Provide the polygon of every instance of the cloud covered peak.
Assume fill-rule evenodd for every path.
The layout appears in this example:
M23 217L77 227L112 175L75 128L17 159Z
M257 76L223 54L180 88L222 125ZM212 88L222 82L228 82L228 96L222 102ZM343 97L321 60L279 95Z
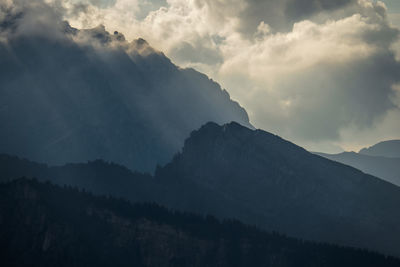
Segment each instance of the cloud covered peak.
M0 121L3 127L0 136L0 146L3 152L18 155L39 161L55 164L91 160L99 158L119 163L140 171L153 171L155 165L167 162L181 147L184 140L192 130L209 121L220 123L236 121L251 127L246 111L230 98L229 94L205 75L191 69L183 69L176 66L162 53L154 49L143 39L127 40L119 31L110 32L102 25L81 30L68 24L57 7L37 0L30 2L14 0L10 9L3 3L1 14L0 65Z

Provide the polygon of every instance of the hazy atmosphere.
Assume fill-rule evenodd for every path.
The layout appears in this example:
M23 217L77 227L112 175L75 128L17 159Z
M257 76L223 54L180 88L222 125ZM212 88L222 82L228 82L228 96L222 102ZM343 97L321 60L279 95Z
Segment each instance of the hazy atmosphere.
M234 267L263 266L286 267L400 267L400 0L347 0L0 0L0 266L115 267Z
M399 82L400 76L400 44L399 40L400 14L400 2L395 0L378 1L362 0L322 0L314 1L274 0L268 1L246 0L194 1L182 0L158 1L138 0L47 0L53 8L76 28L92 28L102 23L110 33L118 29L129 41L141 37L147 40L150 45L163 52L181 67L192 67L207 74L229 92L232 98L240 103L248 112L251 122L255 127L270 131L315 151L336 152L342 150L357 150L382 140L400 138ZM26 2L15 0L10 2Z

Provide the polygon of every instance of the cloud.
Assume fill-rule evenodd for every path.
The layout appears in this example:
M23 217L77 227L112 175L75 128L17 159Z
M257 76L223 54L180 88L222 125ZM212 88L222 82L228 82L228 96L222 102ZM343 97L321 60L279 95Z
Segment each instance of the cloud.
M181 5L178 12L173 8L165 9L160 13L153 13L150 21L157 21L159 25L169 25L159 27L153 23L149 23L154 27L168 33L165 39L173 59L183 64L205 63L198 66L223 84L245 107L249 113L252 121L256 126L277 133L302 144L329 142L341 140L345 129L358 129L357 133L373 130L398 105L392 101L394 92L392 88L399 80L399 64L392 49L398 38L398 29L391 26L388 21L386 8L382 2L374 3L370 1L322 1L312 5L303 10L295 9L296 14L287 11L296 3L288 1L267 1L263 4L257 5L251 2L219 1L210 3L204 0L201 5L191 5L187 2L177 1ZM193 53L174 54L178 47L187 41L199 54L192 58ZM215 53L216 62L199 58L202 53L202 46ZM281 21L276 20L267 13L276 13ZM237 11L226 8L229 4L237 7ZM157 43L163 43L163 39L153 41ZM220 41L216 42L214 36L218 36ZM267 12L262 12L264 4ZM174 2L176 10L178 4Z
M56 7L57 6L50 6L39 0L26 1L20 0L4 0L0 2L0 24L3 25L1 33L3 36L12 32L15 34L24 35L39 35L43 37L50 36L55 37L61 35L59 30L63 27L63 23L58 18L62 15ZM18 25L18 32L15 32L17 23ZM29 12L25 11L29 10Z
M241 12L236 15L240 17L241 22L238 30L243 34L253 33L257 27L262 21L269 25L275 32L286 32L292 30L293 23L307 19L316 18L328 12L332 12L337 10L340 8L345 7L355 2L352 0L335 0L337 1L321 0L312 1L306 0L271 0L267 1L257 0L246 0L246 8ZM332 18L333 13L329 13L329 18Z
M359 0L217 0L169 0L165 1L121 0L84 1L72 0L47 0L52 2L72 25L79 27L93 27L103 23L107 30L123 32L129 41L141 36L158 49L163 51L182 67L195 67L222 83L236 100L243 104L255 126L274 132L301 144L319 144L325 148L330 143L349 146L350 132L358 135L373 131L379 139L377 128L385 121L394 119L393 115L399 104L393 100L394 87L399 81L399 53L398 29L390 23L386 6L381 1ZM386 136L395 135L394 130L388 126Z
M377 121L375 126L370 128L366 131L361 130L355 126L342 129L341 132L342 142L344 146L348 147L349 150L358 151L366 145L364 144L375 144L383 140L388 140L399 139L400 125L400 86L398 85L393 86L394 94L392 98L393 103L395 103L397 107L390 109L387 113L381 120Z
M398 31L384 24L370 23L369 19L358 13L345 19L319 24L308 21L303 21L295 24L291 32L271 34L253 44L249 45L221 48L227 52L224 63L220 69L220 76L235 97L241 101L250 113L252 121L259 127L269 129L292 139L303 141L334 140L340 138L340 130L352 125L365 129L374 125L375 121L385 115L388 110L397 107L391 100L393 94L392 85L399 82L400 66L390 49L390 45L397 37Z

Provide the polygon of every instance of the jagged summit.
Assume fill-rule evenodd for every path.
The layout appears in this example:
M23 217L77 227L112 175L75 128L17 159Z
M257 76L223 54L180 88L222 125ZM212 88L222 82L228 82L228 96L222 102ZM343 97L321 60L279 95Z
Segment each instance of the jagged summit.
M229 133L234 134L240 132L244 134L249 134L253 133L252 129L237 122L233 121L228 123L220 125L218 123L212 122L208 122L200 127L198 130L194 130L191 134L191 136L194 136L198 134L210 133L217 134L225 133L225 134Z
M249 147L254 148L253 152L255 153L259 150L263 150L267 149L269 154L273 151L278 154L289 152L295 150L302 153L306 153L306 150L276 135L260 129L252 129L236 122L232 122L221 125L213 122L208 122L199 129L192 132L189 138L185 142L184 150L187 151L191 148L196 147L196 149L204 148L206 144L214 144L216 147L221 146L225 146L229 149L233 149L233 147L243 147L243 149L249 149ZM285 146L285 151L281 151L281 146Z
M53 164L62 164L70 162L83 162L100 158L122 164L133 170L152 172L157 164L164 164L183 146L184 140L192 131L208 121L213 121L223 124L234 120L250 127L248 115L241 106L230 98L229 94L207 76L196 71L177 67L162 53L157 51L141 38L128 42L121 32L109 33L103 25L90 29L76 29L60 18L50 16L41 20L42 25L30 25L29 16L25 16L29 10L25 10L21 15L0 16L0 20L4 17L8 22L0 21L0 28L13 27L13 31L5 30L1 31L0 46L0 120L2 127L0 134L0 153L13 154L33 160ZM27 24L31 27L38 27L37 31L28 32L20 30L20 25Z

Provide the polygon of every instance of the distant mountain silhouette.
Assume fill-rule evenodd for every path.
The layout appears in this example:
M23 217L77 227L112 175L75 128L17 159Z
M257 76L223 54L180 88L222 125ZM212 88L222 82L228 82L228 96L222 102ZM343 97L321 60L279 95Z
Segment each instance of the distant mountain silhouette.
M5 156L0 161L0 173L7 174L8 178L40 176L62 183L80 186L88 190L98 193L125 197L133 201L154 201L173 208L204 214L208 213L223 218L235 218L248 223L254 224L271 231L276 231L300 238L371 249L399 256L400 230L400 215L398 211L400 200L400 188L394 185L350 167L313 154L275 135L259 130L252 130L235 123L220 126L214 123L208 123L188 137L182 151L176 155L170 163L163 167L158 167L154 176L129 173L125 174L124 168L99 161L92 163L59 167L44 167L45 171L32 172L36 167L29 162ZM100 179L100 187L96 185L96 179Z
M359 152L360 154L372 156L376 156L389 157L400 158L400 140L390 140L386 141L380 142L370 147L361 149Z
M301 241L274 234L266 233L233 220L219 221L212 216L202 217L191 214L172 212L153 204L140 204L132 205L125 201L103 196L98 197L67 187L63 188L26 179L19 179L9 183L0 185L0 254L2 266L148 266L169 266L173 267L184 266L265 266L288 267L311 266L340 267L373 267L380 266L391 267L400 266L400 260L366 251Z
M364 172L375 176L397 185L400 186L400 158L395 158L379 156L371 156L353 152L345 152L337 154L332 154L320 153L316 152L316 154L335 161L354 167Z
M65 22L55 21L53 25L60 25L56 33L45 35L34 32L18 32L18 21L24 19L24 14L19 14L14 18L10 17L8 22L0 30L2 40L0 44L0 120L1 124L0 139L0 153L7 153L29 158L36 161L54 164L92 160L100 158L122 164L133 170L153 171L156 165L166 163L182 146L185 138L192 131L208 121L215 121L221 123L236 121L251 127L246 111L230 98L229 94L207 76L192 69L183 69L176 66L162 53L155 50L142 38L129 42L119 33L110 34L101 26L87 30L79 30L71 27Z

